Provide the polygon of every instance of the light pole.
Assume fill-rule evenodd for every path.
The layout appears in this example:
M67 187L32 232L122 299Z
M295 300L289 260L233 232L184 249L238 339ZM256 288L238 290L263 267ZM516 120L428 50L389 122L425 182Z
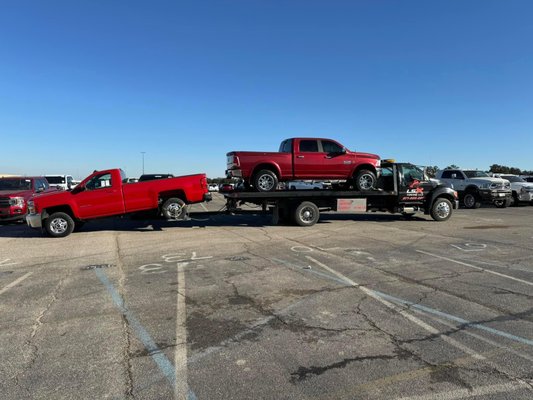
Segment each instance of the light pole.
M144 156L146 152L143 151L141 152L142 156L142 174L144 175L145 170L144 167Z

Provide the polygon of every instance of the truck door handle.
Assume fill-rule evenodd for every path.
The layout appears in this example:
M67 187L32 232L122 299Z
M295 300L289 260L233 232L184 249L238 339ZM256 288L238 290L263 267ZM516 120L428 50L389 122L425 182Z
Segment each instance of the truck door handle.
M306 156L300 155L298 155L297 158L303 158Z

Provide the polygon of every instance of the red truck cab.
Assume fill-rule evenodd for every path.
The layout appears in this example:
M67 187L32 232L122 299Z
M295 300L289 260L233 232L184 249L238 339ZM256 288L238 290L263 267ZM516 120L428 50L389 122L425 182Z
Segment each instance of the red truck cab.
M11 176L7 177L0 177L0 221L11 221L24 220L27 213L27 202L37 193L45 192L51 190L47 181L44 177L18 177Z
M46 194L36 196L28 204L30 214L26 217L28 225L33 228L40 228L44 227L48 234L55 237L61 237L66 236L72 232L76 226L80 226L85 222L92 219L122 215L145 211L153 210L163 214L167 219L181 219L185 214L187 204L192 204L210 200L211 196L207 189L207 180L205 174L199 174L141 182L129 183L124 172L120 169L111 169L100 171L95 171L72 190Z
M331 139L319 138L292 138L284 140L281 144L278 152L249 152L235 151L227 153L227 176L242 178L246 184L253 186L258 191L271 191L276 190L278 182L298 179L313 180L345 180L354 185L358 191L366 191L375 188L380 165L380 157L374 154L349 151L346 147Z

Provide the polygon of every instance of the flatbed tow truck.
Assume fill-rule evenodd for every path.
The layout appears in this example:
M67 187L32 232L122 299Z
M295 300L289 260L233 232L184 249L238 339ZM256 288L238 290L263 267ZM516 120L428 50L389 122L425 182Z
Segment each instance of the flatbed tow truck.
M301 226L312 226L320 219L320 211L335 211L343 213L352 213L374 211L381 211L393 213L400 213L408 218L421 211L430 216L436 221L446 221L451 217L453 210L458 208L458 197L457 192L447 185L428 178L422 169L408 163L385 162L381 163L381 174L375 190L365 191L323 189L319 190L287 190L268 192L234 191L223 193L226 199L226 212L232 214L247 213L239 207L245 204L251 204L262 207L263 212L272 212L272 220L273 224L293 222Z

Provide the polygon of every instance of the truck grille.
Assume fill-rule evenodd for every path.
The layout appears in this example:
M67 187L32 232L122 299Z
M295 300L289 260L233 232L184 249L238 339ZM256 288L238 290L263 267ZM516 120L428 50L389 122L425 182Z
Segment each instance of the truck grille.
M7 197L0 197L0 207L8 207L10 206L9 202L11 200Z

